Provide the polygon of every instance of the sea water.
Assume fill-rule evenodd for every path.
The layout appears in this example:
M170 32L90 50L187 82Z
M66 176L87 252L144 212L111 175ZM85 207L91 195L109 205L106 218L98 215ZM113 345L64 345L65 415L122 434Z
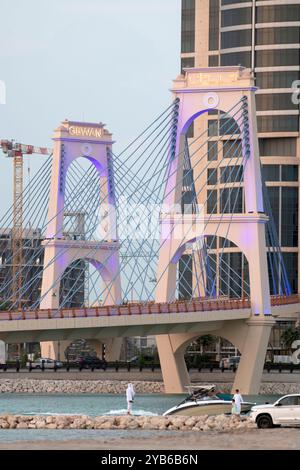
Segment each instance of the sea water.
M96 394L0 394L0 414L31 415L86 415L90 416L109 415L119 415L126 414L127 410L125 395L105 394L98 395ZM29 440L64 440L106 438L113 435L115 438L127 436L140 436L141 430L55 430L43 429L45 430L0 429L0 442L7 442ZM185 398L186 395L154 394L147 394L139 395L137 394L134 401L133 408L133 414L136 415L152 416L161 415L168 409L176 405ZM258 395L260 396L244 396L244 399L258 404L267 402L272 403L279 397L275 396ZM150 437L152 431L142 431Z

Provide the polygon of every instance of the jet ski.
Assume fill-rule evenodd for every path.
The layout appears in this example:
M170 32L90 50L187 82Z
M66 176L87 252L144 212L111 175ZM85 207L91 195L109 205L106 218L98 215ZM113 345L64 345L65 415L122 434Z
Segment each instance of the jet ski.
M174 415L193 416L227 414L231 414L232 403L232 399L231 395L217 393L215 385L196 385L187 387L189 394L182 402L166 411L162 416ZM241 414L247 414L255 404L250 402L242 402Z

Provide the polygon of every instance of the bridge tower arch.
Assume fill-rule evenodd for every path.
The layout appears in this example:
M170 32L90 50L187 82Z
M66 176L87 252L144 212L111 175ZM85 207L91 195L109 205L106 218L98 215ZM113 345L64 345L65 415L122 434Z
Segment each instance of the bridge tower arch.
M188 241L186 237L192 226L195 239L212 234L231 239L246 254L249 264L252 315L248 322L242 325L238 323L230 325L234 336L238 337L240 332L243 339L240 350L242 354L234 385L244 393L258 393L270 332L274 322L271 314L270 295L265 234L265 225L268 220L264 212L256 118L255 93L256 89L252 75L242 67L189 68L174 81L172 92L178 103L176 143L169 162L169 176L166 187L163 213L160 218L161 234L161 247L159 256L157 277L159 281L156 297L157 302L174 301L176 278L176 255L184 243ZM196 224L192 214L174 213L174 207L181 205L181 182L183 177L183 167L185 134L191 123L197 116L213 109L220 109L239 123L242 147L243 161L247 160L244 170L245 214L237 214L201 216L203 224ZM183 393L185 385L189 385L189 377L184 359L184 349L177 345L188 340L182 335L171 334L157 336L157 343L165 386L166 393ZM183 227L182 239L176 239L174 228L179 219ZM232 105L241 102L240 109L232 116ZM206 225L206 233L202 228Z
M121 304L121 287L119 263L119 249L118 236L114 216L115 200L112 157L112 136L103 124L79 122L65 120L54 132L54 147L52 163L52 169L46 238L43 243L44 247L44 266L41 293L40 309L59 308L59 296L58 281L67 267L76 259L86 259L93 251L93 257L98 266L107 289L107 295L104 295L106 305ZM97 169L99 176L99 192L101 186L101 198L108 206L108 230L106 240L102 241L71 240L66 238L63 233L66 178L68 169L74 160L82 156L89 160ZM57 358L58 344L54 342L42 342L41 347L41 355L45 357ZM114 343L118 343L120 349L120 338L111 343L111 348L116 349ZM108 266L103 267L105 258L109 258ZM60 347L68 346L65 344Z

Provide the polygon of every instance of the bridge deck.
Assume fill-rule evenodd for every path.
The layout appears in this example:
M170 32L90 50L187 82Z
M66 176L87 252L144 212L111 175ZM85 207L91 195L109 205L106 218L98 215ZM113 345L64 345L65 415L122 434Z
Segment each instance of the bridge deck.
M113 306L104 306L85 308L35 310L31 311L22 310L12 311L0 311L0 321L47 319L97 317L124 316L133 315L183 313L205 311L230 310L248 309L252 307L250 299L218 299L214 300L202 299L195 299L191 301L179 301L168 303L146 303L142 304L134 303L125 305ZM290 296L271 296L271 306L276 306L300 303L300 299L299 295L294 295Z

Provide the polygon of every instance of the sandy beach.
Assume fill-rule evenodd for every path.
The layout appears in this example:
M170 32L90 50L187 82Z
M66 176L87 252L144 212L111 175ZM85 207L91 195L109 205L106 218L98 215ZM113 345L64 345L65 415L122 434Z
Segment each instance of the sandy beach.
M276 428L278 429L262 430L255 429L244 431L235 431L228 433L209 431L204 433L186 432L182 432L178 431L175 437L173 432L169 437L167 431L163 438L160 434L159 439L144 437L134 439L125 437L120 439L120 437L105 439L90 439L88 440L80 439L64 441L28 441L5 443L0 443L0 450L46 450L50 449L67 450L172 450L283 450L300 450L300 428Z

